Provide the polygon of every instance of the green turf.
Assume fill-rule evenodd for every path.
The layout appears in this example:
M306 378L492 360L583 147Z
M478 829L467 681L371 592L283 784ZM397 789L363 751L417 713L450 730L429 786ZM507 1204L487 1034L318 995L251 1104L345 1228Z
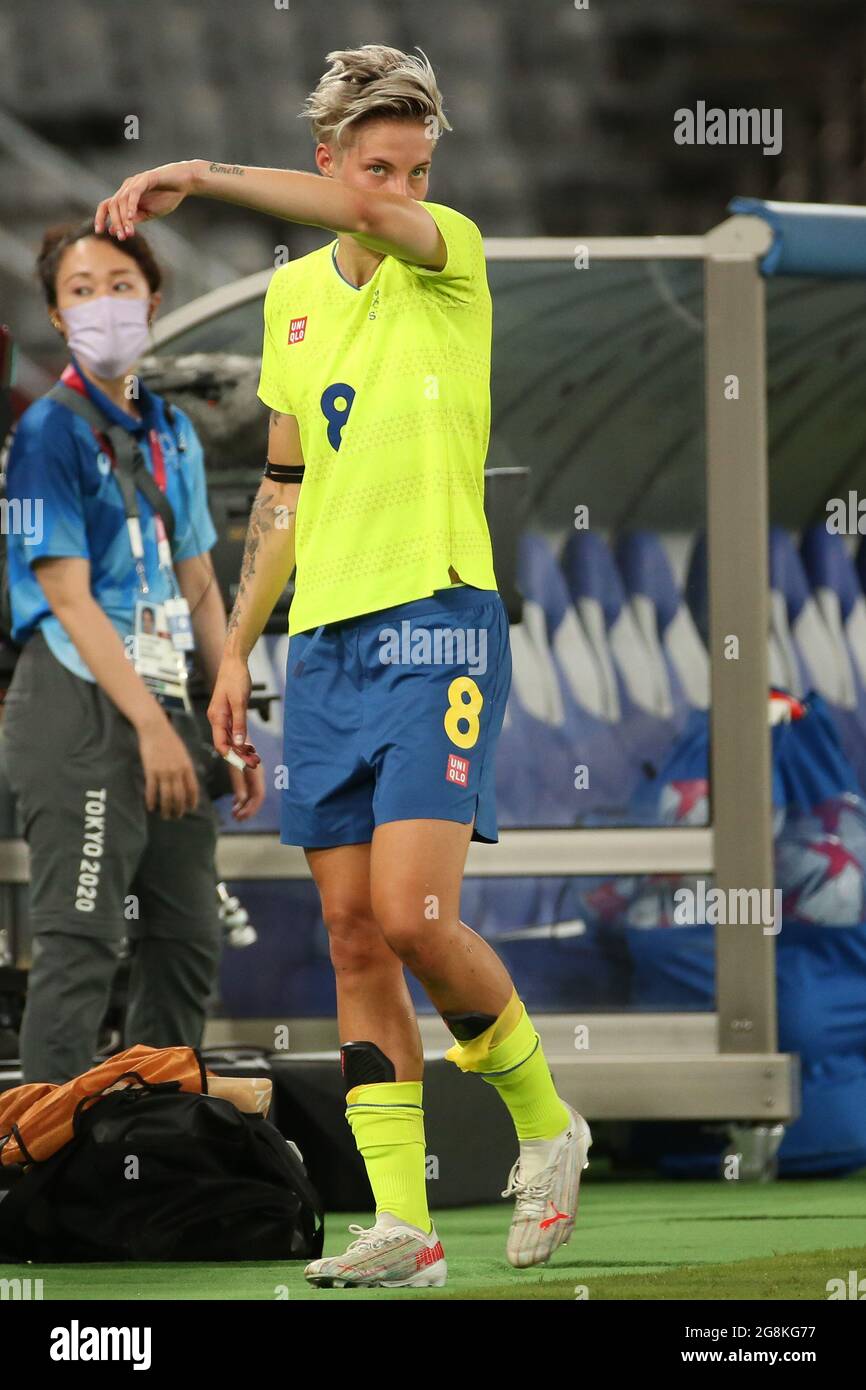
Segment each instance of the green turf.
M43 1278L45 1299L274 1300L280 1293L289 1300L362 1298L575 1299L577 1289L585 1288L590 1299L825 1299L828 1278L846 1278L852 1268L866 1279L866 1171L840 1181L782 1182L772 1184L584 1181L581 1190L581 1212L572 1241L543 1269L512 1271L503 1257L508 1205L436 1212L435 1219L449 1262L449 1283L443 1290L314 1290L304 1282L301 1264L232 1264L0 1266L0 1278ZM349 1221L369 1222L369 1215L338 1214L328 1219L325 1252L332 1255L346 1246Z

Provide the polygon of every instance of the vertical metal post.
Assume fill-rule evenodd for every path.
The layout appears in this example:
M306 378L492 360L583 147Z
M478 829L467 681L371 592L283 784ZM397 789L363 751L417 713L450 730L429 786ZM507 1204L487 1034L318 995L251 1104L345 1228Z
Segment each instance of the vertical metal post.
M766 247L766 230L753 218L734 218L709 234L705 278L705 339L708 539L711 669L711 799L714 836L715 887L724 890L774 889L771 789L771 741L768 723L768 516L764 290L757 259ZM716 927L717 1003L720 1052L776 1051L775 936L765 933L760 923L720 925Z

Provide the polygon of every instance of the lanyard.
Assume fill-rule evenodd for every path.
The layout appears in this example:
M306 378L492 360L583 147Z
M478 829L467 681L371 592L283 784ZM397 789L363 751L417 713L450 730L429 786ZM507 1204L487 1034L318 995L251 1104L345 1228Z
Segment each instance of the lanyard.
M111 461L114 474L124 502L127 529L140 592L147 595L150 591L144 561L144 550L134 476L124 470L118 470L115 456L109 440L100 435L100 440ZM154 513L159 568L165 572L173 596L178 592L172 563L171 548L162 517L158 512ZM166 493L166 474L164 458L157 430L152 428L148 435L153 462L153 477L161 492Z
M110 440L100 433L97 438L111 462L113 472L123 499L129 540L140 592L145 595L150 593L144 562L144 550L135 483L132 475L117 468L117 462ZM172 563L171 547L162 516L154 509L154 517L159 568L165 572L172 595L177 597L178 589ZM167 492L166 468L158 431L152 427L148 433L153 469L153 478L162 493ZM87 392L84 380L71 362L61 375L61 381L86 397ZM142 467L146 467L142 455Z

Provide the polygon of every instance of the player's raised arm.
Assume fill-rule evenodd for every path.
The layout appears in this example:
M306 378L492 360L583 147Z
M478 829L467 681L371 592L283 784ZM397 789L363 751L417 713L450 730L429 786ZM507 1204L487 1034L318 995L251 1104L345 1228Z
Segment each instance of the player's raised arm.
M445 265L444 244L432 216L412 196L376 189L359 189L334 178L305 172L224 164L195 159L160 166L127 178L114 195L99 203L94 222L95 231L109 230L121 241L134 233L136 224L172 213L187 196L209 197L299 223L349 234L371 249L435 269Z
M315 159L319 174L195 159L167 164L129 176L112 196L99 203L94 222L96 232L108 230L121 241L133 234L137 223L171 214L188 195L213 198L294 222L330 230L366 249L436 272L445 268L448 258L445 240L424 202L432 156L441 133L450 129L430 63L387 49L396 66L374 82L376 93L370 93L369 60L348 51L329 54L334 64L306 103L316 144Z

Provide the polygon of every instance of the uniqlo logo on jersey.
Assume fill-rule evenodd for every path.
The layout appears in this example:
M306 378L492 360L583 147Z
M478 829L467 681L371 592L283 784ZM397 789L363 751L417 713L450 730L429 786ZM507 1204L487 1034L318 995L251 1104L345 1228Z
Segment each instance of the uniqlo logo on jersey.
M305 336L308 315L301 318L292 319L290 322L290 329L288 337L288 345L302 341Z
M464 787L468 785L469 769L470 765L469 760L449 753L446 771L446 780Z

